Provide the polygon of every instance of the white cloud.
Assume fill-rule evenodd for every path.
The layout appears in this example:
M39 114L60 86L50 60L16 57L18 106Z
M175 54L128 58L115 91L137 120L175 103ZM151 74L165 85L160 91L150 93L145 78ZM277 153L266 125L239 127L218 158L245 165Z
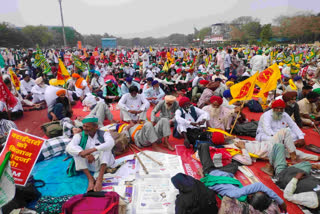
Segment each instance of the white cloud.
M81 0L88 5L93 6L116 6L132 2L135 0Z

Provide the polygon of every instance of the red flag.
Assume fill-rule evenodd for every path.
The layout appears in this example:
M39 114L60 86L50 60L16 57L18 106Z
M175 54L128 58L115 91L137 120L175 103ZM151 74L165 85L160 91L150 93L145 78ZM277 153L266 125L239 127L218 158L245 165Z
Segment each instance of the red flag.
M13 108L17 103L17 99L10 91L3 81L2 76L1 74L0 77L0 101L5 102L8 107Z

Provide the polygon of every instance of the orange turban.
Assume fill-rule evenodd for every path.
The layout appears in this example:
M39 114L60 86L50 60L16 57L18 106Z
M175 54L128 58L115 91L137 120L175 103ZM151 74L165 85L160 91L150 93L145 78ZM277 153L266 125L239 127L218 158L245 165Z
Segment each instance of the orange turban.
M66 95L66 90L62 89L61 89L57 91L56 94L57 96Z
M80 78L80 75L76 73L73 73L72 76L74 78Z

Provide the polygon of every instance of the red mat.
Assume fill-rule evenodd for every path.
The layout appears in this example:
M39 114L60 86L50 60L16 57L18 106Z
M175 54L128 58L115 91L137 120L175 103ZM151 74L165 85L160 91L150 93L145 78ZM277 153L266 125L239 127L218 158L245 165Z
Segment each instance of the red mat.
M49 122L49 119L47 117L47 108L46 110L25 112L23 118L15 121L19 129L23 131L27 129L29 133L38 136L42 136L44 135L40 127L44 123ZM283 198L283 193L271 180L269 176L261 171L260 168L265 165L266 161L258 161L249 167L260 180L267 186L276 192L279 196ZM182 158L183 156L184 166L186 173L191 173L194 177L199 178L196 172L192 168L201 166L201 164L193 162L189 155L192 154L192 150L182 149L183 147L179 146L177 151ZM320 147L320 136L316 132L311 129L305 129L305 128L301 130L306 134L305 139L307 144L314 144ZM73 110L74 114L73 119L74 119L78 116L85 116L89 114L89 112L84 112L82 105L79 100L74 107L73 105ZM244 112L249 120L259 120L262 113L252 113L246 107L243 112ZM298 214L303 213L296 205L286 201L288 208L288 212L293 214ZM169 141L173 146L178 145L183 145L183 140L174 138L170 135ZM116 109L116 104L113 104L113 108L112 112L115 120L120 120L120 111ZM165 152L171 154L176 154L176 152L172 152L165 148L161 144L158 151ZM147 115L149 119L153 108L152 107L148 109ZM149 148L145 148L142 150L153 150L150 146ZM132 154L129 151L121 156ZM305 152L312 153L311 152L301 149L301 150ZM254 138L246 138L251 140ZM108 122L104 123L107 124Z

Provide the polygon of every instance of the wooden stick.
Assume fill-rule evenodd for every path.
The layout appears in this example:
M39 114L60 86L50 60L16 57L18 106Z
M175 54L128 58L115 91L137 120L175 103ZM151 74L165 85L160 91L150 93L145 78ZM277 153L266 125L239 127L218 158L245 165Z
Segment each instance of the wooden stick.
M318 128L315 124L314 122L313 124L314 128L315 128L319 135L320 135L320 132Z
M136 153L132 147L130 146L132 145L129 145L129 149L133 152L135 157L137 158L135 159L139 159L138 160L146 174L148 174L147 168L145 166L138 155Z
M243 102L238 113L234 122L231 129L230 134L232 134L234 128L238 119L241 112L241 110L243 107L245 102L243 100Z
M154 159L150 156L148 155L143 151L135 145L133 144L131 144L132 147L136 149L148 158L156 163L161 166L162 166L164 165L160 162Z

